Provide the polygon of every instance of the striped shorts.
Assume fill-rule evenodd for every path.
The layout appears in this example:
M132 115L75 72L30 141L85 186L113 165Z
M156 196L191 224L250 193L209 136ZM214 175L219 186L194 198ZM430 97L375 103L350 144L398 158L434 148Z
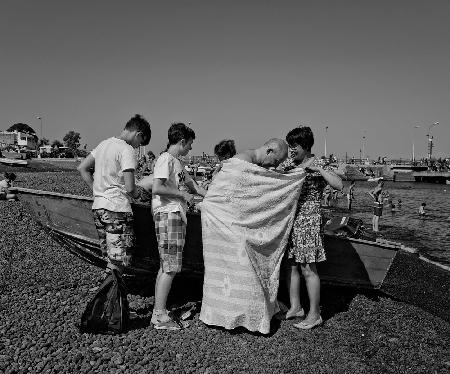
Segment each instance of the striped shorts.
M182 257L186 234L186 224L182 219L180 212L159 212L154 215L155 230L157 239L160 258L160 267L164 273L173 272L181 272L182 266Z

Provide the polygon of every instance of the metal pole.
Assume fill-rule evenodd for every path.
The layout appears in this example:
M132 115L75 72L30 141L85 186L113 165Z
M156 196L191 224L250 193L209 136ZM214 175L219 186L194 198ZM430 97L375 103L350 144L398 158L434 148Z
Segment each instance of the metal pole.
M433 142L433 138L431 135L431 129L439 124L439 122L434 122L436 123L431 124L428 129L428 135L427 133L428 141L428 159L432 160L431 159L432 153Z
M365 136L363 136L362 139L362 156L364 159L365 155Z
M415 160L415 148L414 133L414 129L419 128L421 127L419 125L415 125L413 128L412 141L412 162L416 161Z
M362 158L365 158L365 143L366 135L365 137L366 131L367 130L363 130L362 143Z
M325 129L325 134L324 149L324 155L326 159L327 156L327 134L328 126L326 126Z
M41 116L37 116L36 118L40 121L40 137L42 140L43 136L43 121Z

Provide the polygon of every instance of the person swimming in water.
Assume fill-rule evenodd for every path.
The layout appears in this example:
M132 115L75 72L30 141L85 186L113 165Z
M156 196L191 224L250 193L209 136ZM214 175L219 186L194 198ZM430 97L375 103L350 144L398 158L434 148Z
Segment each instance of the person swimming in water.
M427 212L426 214L425 209L426 203L422 203L420 206L418 211L419 215L423 217L427 215Z

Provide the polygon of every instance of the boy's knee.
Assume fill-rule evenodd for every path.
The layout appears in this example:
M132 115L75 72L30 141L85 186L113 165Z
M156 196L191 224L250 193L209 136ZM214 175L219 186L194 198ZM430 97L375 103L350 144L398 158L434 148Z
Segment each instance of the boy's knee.
M177 271L169 270L164 270L162 267L161 269L161 273L168 276L173 278L178 273Z
M112 259L108 259L107 268L109 269L118 271L120 275L123 274L124 268L124 264L123 266L122 262L113 260Z

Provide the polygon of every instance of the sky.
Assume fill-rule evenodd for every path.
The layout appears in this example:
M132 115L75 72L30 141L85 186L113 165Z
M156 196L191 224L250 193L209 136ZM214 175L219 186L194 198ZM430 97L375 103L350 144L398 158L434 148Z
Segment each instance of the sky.
M147 149L159 153L167 144L167 130L172 122L190 122L196 136L191 154L213 153L214 145L224 138L235 140L238 151L257 147L272 137L285 138L288 131L300 124L310 126L315 134L314 154L323 155L327 143L327 154L395 158L411 158L413 145L416 158L426 157L428 126L440 122L432 128L435 156L450 156L450 0L353 0L327 1L205 0L127 1L1 0L0 5L0 131L18 122L29 124L40 136L40 122L36 117L41 115L44 138L61 140L69 130L81 133L81 143L91 149L103 139L119 135L126 121L136 113L142 114L152 125L152 139Z

